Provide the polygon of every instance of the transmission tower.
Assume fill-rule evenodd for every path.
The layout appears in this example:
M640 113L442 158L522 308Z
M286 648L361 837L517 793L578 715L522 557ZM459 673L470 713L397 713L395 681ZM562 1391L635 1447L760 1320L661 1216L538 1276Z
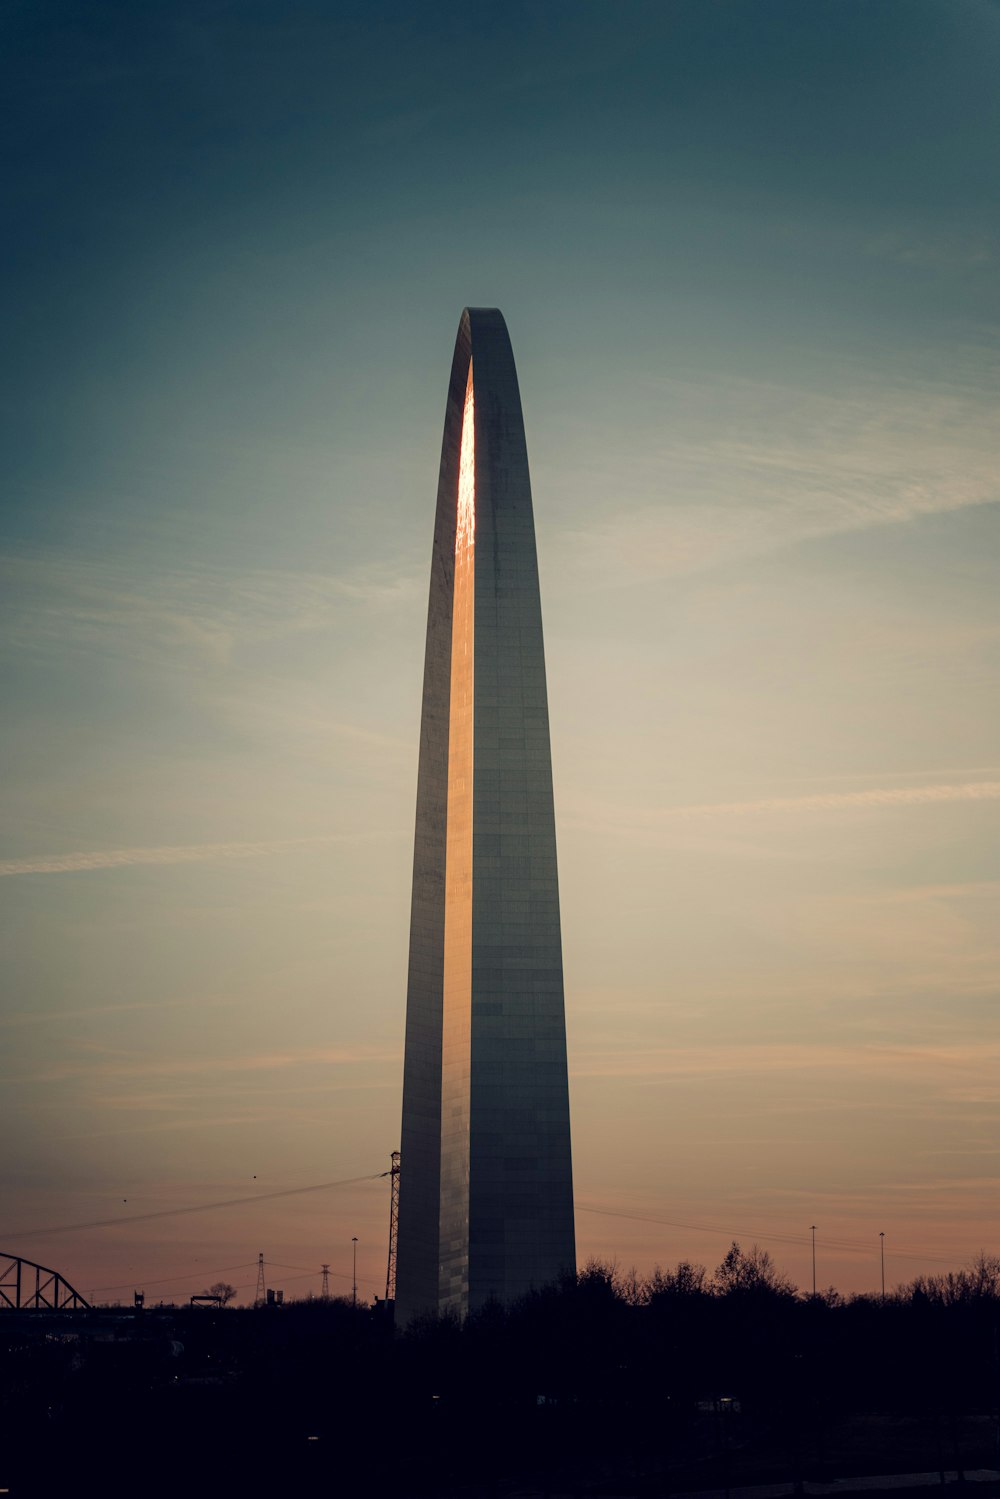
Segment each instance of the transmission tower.
M400 1151L394 1151L391 1155L390 1183L391 1187L388 1253L386 1288L386 1302L394 1301L396 1290L396 1268L400 1165Z
M258 1259L258 1270L257 1283L254 1302L254 1306L266 1303L266 1297L264 1273L264 1254L260 1251Z
M322 1273L321 1296L324 1300L329 1300L329 1264L322 1264Z

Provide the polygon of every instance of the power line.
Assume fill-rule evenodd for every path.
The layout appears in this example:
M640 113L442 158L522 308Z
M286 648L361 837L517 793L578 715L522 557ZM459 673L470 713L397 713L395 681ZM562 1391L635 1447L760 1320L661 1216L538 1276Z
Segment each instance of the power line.
M745 1237L789 1244L797 1246L809 1244L807 1239L792 1235L760 1234L748 1230L730 1229L702 1224L695 1224L646 1215L587 1206L577 1203L576 1212L587 1212L599 1215L650 1223L693 1231L711 1233L731 1237Z
M749 1238L756 1241L781 1243L808 1249L812 1241L805 1235L786 1235L763 1233L742 1229L724 1228L717 1225L695 1224L635 1213L605 1209L577 1204L576 1211L712 1234L730 1238ZM870 1256L875 1254L875 1244L865 1244L859 1241L818 1238L817 1243L825 1247ZM895 1257L950 1265L954 1265L955 1258L914 1250L907 1252L894 1250Z
M298 1265L290 1265L286 1263L266 1260L267 1265L274 1268L289 1269L303 1272L310 1275L318 1275L322 1273L322 1269L311 1269ZM326 1266L328 1274L346 1280L352 1280L352 1274L345 1272L339 1272ZM381 1284L370 1277L358 1276L358 1282L363 1281L368 1284Z
M125 1217L46 1227L27 1231L18 1236L25 1238L120 1226L222 1209L333 1189L383 1179L391 1175L389 1170L337 1180L184 1207L164 1209ZM576 1210L597 1215L731 1238L745 1238L806 1249L811 1248L811 1239L805 1234L759 1232L670 1219L653 1215L578 1204ZM245 1263L212 1272L199 1270L153 1279L135 1275L128 1281L96 1288L97 1292L117 1290L136 1282L155 1285L246 1268L257 1262ZM874 1244L825 1237L816 1241L826 1248L867 1256L874 1255ZM912 1250L893 1250L896 1258L953 1266L957 1257ZM302 1272L297 1278L321 1274L321 1270L267 1260L272 1267ZM345 1272L330 1270L329 1274L346 1281L354 1278ZM369 1284L376 1284L370 1277L358 1277Z
M118 1218L30 1229L8 1237L31 1238L106 1227L117 1227L130 1224L199 1213L342 1187L383 1178L390 1173L383 1171L346 1179L281 1190L244 1197L185 1207L160 1210Z
M271 1259L266 1261L270 1267L300 1271L307 1273L320 1274L321 1270L311 1270L307 1267L290 1264L286 1262L278 1262ZM350 1279L350 1275L345 1272L340 1272L333 1270L329 1270L329 1273L340 1278Z
M93 1288L93 1292L99 1293L118 1289L139 1283L143 1286L162 1284L179 1280L194 1280L210 1275L220 1275L248 1267L257 1263L253 1262L244 1262L237 1266L217 1268L213 1270L194 1270L170 1276L152 1279L144 1276L134 1276L124 1282Z
M90 1294L98 1294L137 1285L151 1286L186 1280L191 1282L247 1268L259 1268L259 1260L254 1260L234 1266L217 1268L213 1270L197 1269L165 1277L151 1278L138 1274L123 1282L92 1288ZM265 1257L265 1267L271 1269L289 1269L302 1273L289 1278L300 1279L322 1274L322 1268L314 1269L270 1260ZM353 1279L350 1273L333 1270L326 1266L327 1274L349 1281ZM381 1284L370 1277L358 1276L358 1281L372 1285Z

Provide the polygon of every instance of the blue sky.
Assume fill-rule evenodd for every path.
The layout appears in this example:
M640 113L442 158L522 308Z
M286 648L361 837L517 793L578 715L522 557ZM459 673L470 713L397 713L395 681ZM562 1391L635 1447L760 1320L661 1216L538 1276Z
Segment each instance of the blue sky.
M455 325L466 302L503 308L518 358L535 492L556 772L578 1201L707 1227L705 1232L579 1214L580 1249L637 1262L721 1258L733 1230L828 1236L827 1279L870 1284L880 1228L900 1248L899 1277L996 1243L997 729L998 6L983 2L660 3L395 6L13 4L5 13L3 484L3 884L5 1108L23 1146L9 1184L7 1233L374 1172L397 1143L407 911L426 582L443 404ZM368 1187L162 1223L23 1241L89 1287L252 1261L258 1247L294 1265L341 1259L357 1231L366 1275L382 1274L384 1191ZM806 1249L787 1248L789 1270L805 1277Z

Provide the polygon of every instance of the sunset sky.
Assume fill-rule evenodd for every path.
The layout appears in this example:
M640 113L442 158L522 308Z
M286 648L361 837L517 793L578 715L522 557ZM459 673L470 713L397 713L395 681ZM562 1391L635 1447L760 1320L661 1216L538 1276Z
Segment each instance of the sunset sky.
M85 1294L183 1298L221 1276L252 1292L260 1249L287 1295L318 1291L321 1262L348 1288L356 1234L360 1292L384 1288L388 1195L384 1179L277 1198L267 1194L383 1172L399 1139L407 934L423 642L439 450L454 331L466 303L503 309L518 363L533 480L548 670L561 879L579 1252L646 1269L687 1257L715 1266L733 1238L760 1242L806 1288L814 1223L820 1285L876 1289L882 1230L891 1282L1000 1250L1000 440L996 409L1000 352L1000 6L993 0L516 0L512 3L17 2L5 8L1 69L12 107L4 133L2 692L0 914L3 935L1 1248L56 1266ZM146 1214L259 1196L262 1201L150 1220Z

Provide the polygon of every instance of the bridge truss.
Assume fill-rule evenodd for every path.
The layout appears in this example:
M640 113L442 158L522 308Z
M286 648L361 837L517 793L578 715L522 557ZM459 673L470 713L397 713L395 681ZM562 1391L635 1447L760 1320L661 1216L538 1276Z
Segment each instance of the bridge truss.
M63 1310L90 1309L90 1304L60 1273L19 1256L0 1251L0 1309L29 1310Z

